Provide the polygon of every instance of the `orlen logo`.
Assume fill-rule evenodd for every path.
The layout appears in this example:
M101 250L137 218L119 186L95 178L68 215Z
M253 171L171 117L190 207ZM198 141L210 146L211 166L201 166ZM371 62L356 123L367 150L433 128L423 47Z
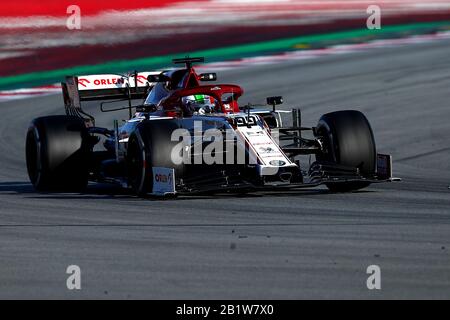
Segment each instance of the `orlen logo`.
M79 78L78 81L79 85L82 85L83 87L87 87L87 84L90 84L90 81L87 79L83 78Z
M93 80L93 85L97 86L116 85L122 85L125 83L125 79L121 78L110 78L106 79L97 79ZM85 78L79 78L78 81L79 85L80 85L86 88L88 85L92 83L91 81Z
M121 85L125 83L125 80L122 78L111 78L107 79L95 79L94 81L94 85L98 86L103 85L114 85L119 84Z
M142 75L138 75L137 78L137 82L141 84L145 84L147 82L147 78L146 77Z
M156 174L155 176L155 180L156 182L167 183L171 183L172 181L172 176L171 174L167 175L163 174Z

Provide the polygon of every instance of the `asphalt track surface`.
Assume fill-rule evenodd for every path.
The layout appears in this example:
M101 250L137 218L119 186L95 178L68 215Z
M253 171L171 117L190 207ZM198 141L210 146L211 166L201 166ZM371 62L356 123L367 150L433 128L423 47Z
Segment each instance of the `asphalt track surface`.
M371 51L227 71L218 75L222 81L242 84L247 93L241 101L262 102L267 95L284 95L286 106L302 106L305 125L314 126L321 113L349 108L362 110L372 123L379 151L394 154L395 175L403 178L403 182L371 186L364 191L348 194L330 194L323 188L301 191L191 197L168 200L140 199L110 188L91 186L86 194L39 194L29 185L24 162L24 138L29 121L36 116L62 113L62 96L52 96L0 103L0 298L157 298L205 299L394 298L450 298L450 101L450 40L435 43L410 45L398 48L375 49ZM73 264L80 266L82 273L82 290L69 292L66 287L66 267ZM368 290L366 268L374 264L381 267L382 290ZM101 122L108 125L116 115L106 114Z

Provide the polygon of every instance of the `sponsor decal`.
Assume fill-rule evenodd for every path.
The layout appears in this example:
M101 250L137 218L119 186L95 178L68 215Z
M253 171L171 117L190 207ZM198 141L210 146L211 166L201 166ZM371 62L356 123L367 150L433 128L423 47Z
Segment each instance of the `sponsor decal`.
M167 183L171 183L172 179L172 175L170 174L155 174L154 178L156 182Z
M281 160L273 160L269 162L270 165L277 166L282 166L286 165L286 162L285 162Z
M78 84L84 87L88 87L86 86L91 83L88 79L83 78L79 78L78 80ZM72 79L70 78L69 78L70 80Z
M123 78L113 78L111 79L98 79L94 80L94 85L98 85L96 86L103 85L109 85L124 84L125 82Z
M78 78L78 90L87 90L110 89L125 88L126 84L128 83L130 87L136 87L136 83L138 87L144 87L148 85L148 81L147 78L149 74L154 74L159 72L144 72L138 74L136 78L132 74L128 77L119 75L112 74L94 75L89 75Z
M250 132L246 132L248 136L264 136L264 132L262 131L248 131Z
M276 150L273 148L269 146L270 147L263 147L259 148L259 152L264 153L274 153L279 151L277 150Z
M85 78L79 78L78 80L79 84L86 88L89 84L93 83L93 85L98 86L102 86L123 85L126 81L122 78L110 78L98 79L94 79L91 83L91 81Z
M152 195L158 195L175 194L175 170L171 168L157 167L152 167L153 177L153 182Z
M146 77L142 75L138 75L137 78L137 82L140 84L144 84L144 86L147 82L147 77Z

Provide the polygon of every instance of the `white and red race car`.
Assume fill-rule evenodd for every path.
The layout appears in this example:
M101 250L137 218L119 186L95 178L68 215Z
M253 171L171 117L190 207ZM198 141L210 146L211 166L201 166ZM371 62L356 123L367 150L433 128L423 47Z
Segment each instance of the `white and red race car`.
M292 109L293 123L284 127L282 113L288 112L276 109L283 102L281 97L267 97L268 107L240 105L238 101L243 92L241 86L225 84L201 85L205 81L216 81L215 73L197 74L192 66L193 62L203 62L203 58L174 59L174 63L186 64L183 68L155 72L135 73L127 75L94 75L79 77L68 77L62 85L66 112L66 116L50 116L34 119L29 128L26 140L26 159L30 179L36 190L83 190L89 181L114 183L133 190L138 195L161 195L190 194L195 192L246 191L264 188L303 188L325 184L330 190L338 192L352 191L367 187L372 183L393 181L391 155L377 154L373 133L368 120L361 112L352 110L339 111L326 114L321 117L316 127L302 127L300 110ZM110 129L95 126L95 119L84 111L81 104L85 101L104 101L100 104L102 112L129 109L129 119L121 127L116 120ZM128 100L127 106L105 110L105 100ZM301 161L304 155L314 156L315 162ZM137 99L143 99L136 105L131 104ZM305 132L309 132L310 138L305 138Z

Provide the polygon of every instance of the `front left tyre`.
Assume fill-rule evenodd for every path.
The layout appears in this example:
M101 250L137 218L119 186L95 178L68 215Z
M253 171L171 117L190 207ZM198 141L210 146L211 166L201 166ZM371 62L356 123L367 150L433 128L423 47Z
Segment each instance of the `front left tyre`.
M375 141L372 129L366 117L360 111L352 110L345 110L328 113L322 116L317 126L317 132L324 140L327 149L326 153L317 155L318 161L324 161L348 167L358 168L362 176L367 177L373 177L376 173L376 160L377 154ZM370 182L364 181L358 181L354 182L334 182L326 184L330 191L335 192L348 192L362 189L370 185Z
M89 166L89 160L92 153L89 141L90 136L83 120L77 117L69 116L49 116L38 118L32 121L28 129L26 140L26 159L28 174L31 182L36 190L41 191L81 191L86 188L88 182Z

